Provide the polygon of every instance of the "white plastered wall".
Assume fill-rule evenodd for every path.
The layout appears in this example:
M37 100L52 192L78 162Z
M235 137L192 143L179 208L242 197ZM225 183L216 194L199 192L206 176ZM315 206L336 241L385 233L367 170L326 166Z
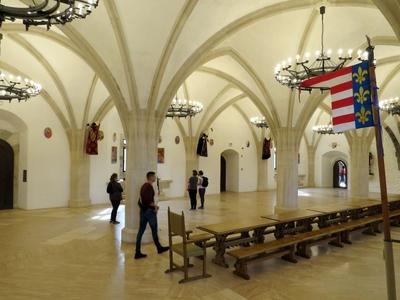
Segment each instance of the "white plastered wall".
M19 137L19 145L18 196L14 196L14 200L15 206L23 209L32 209L56 207L63 207L67 206L69 194L69 170L70 166L69 147L67 137L64 129L54 113L40 96L25 102L4 103L0 108L0 110L8 111L20 118L27 125L27 130L21 132L21 128L17 128ZM45 139L43 132L46 127L52 128L53 135L51 139ZM27 170L27 183L22 182L22 178L23 170Z

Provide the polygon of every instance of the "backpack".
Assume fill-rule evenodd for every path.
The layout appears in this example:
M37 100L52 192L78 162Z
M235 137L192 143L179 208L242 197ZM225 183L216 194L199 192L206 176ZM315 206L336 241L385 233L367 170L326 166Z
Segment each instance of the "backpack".
M202 183L202 187L208 187L209 183L208 178L206 177L201 178L203 179Z

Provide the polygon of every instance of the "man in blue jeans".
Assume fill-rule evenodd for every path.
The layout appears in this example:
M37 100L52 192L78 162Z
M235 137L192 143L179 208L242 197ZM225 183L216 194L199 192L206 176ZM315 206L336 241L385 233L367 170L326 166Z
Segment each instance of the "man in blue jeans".
M153 240L157 248L158 254L168 251L170 247L164 247L160 244L158 236L157 221L157 212L159 207L156 205L154 200L155 192L153 187L153 183L156 182L157 178L155 172L148 172L146 176L147 178L147 182L143 184L140 193L140 200L139 204L141 208L140 213L140 224L138 234L137 233L135 259L145 258L148 255L141 253L141 241L148 222L149 223L152 233Z

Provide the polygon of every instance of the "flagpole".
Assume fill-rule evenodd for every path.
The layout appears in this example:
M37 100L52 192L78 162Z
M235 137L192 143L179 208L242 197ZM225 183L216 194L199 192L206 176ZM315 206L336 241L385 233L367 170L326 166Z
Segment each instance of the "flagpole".
M372 46L370 38L367 36L368 47L367 47L369 66L369 74L371 89L371 98L373 102L372 109L374 121L376 145L377 151L377 158L379 173L380 191L381 195L384 239L384 254L386 273L387 295L389 300L396 300L396 287L395 272L393 254L393 246L391 237L390 224L389 208L387 192L384 158L381 124L379 112L379 104L377 94L377 86L375 73L374 56L374 46Z

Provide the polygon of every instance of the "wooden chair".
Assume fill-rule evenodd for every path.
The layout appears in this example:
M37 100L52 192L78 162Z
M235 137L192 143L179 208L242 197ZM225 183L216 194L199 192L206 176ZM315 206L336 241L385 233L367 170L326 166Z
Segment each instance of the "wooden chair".
M191 231L185 231L185 224L184 215L182 211L181 215L171 212L168 206L168 222L169 244L170 249L169 252L169 269L165 271L168 273L179 270L184 272L184 279L180 280L179 283L183 283L203 278L211 277L212 276L206 273L206 243L212 236L207 234L191 235ZM189 262L189 257L198 257L202 259L203 263L203 267L202 274L194 277L189 277L188 270L191 266ZM180 255L183 259L183 266L179 265L173 261L173 253ZM183 239L181 243L173 243L173 237L177 236Z

